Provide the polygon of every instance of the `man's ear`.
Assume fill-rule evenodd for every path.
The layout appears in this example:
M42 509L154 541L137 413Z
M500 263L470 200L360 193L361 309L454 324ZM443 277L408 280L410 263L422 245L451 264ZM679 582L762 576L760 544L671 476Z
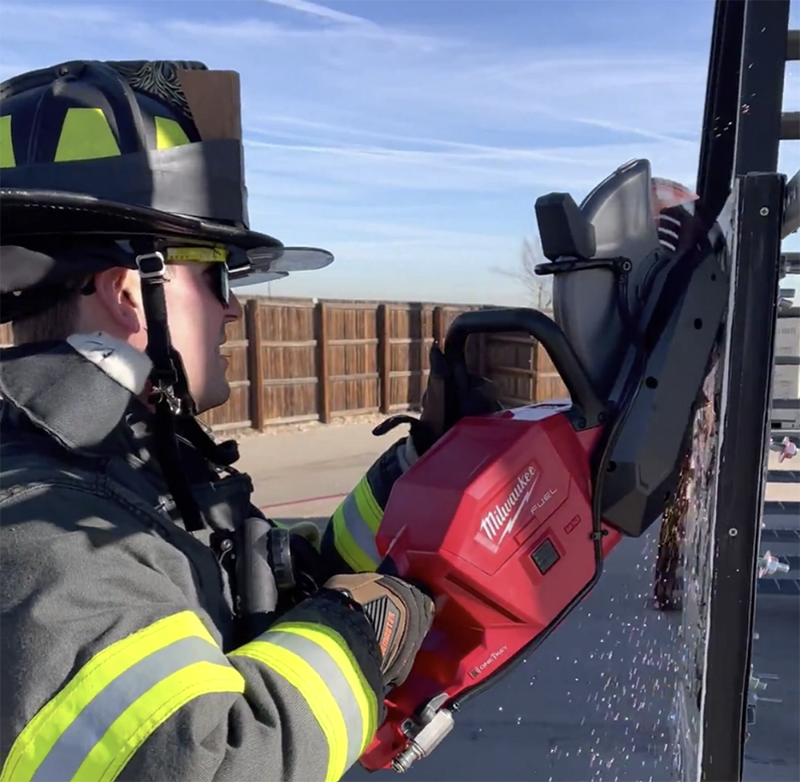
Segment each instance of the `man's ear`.
M138 275L130 270L122 268L115 268L100 272L95 275L95 296L107 319L127 337L138 333L144 329L145 321L141 298L141 289Z

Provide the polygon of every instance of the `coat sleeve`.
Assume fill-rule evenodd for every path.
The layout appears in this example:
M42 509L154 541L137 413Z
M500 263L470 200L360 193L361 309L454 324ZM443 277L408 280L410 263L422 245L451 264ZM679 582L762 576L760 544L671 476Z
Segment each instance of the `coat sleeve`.
M264 634L236 650L223 650L221 636L207 608L220 584L204 589L203 578L177 548L147 526L134 510L72 486L23 488L3 503L0 533L2 560L2 665L0 671L3 699L0 739L1 782L68 779L92 781L185 779L195 782L283 782L338 781L372 739L384 712L379 654L369 622L355 607L321 594L290 610Z
M321 551L328 573L373 572L377 568L379 556L375 543L375 536L393 485L417 458L410 436L404 437L387 449L371 466L355 487L337 508L326 527L321 541Z

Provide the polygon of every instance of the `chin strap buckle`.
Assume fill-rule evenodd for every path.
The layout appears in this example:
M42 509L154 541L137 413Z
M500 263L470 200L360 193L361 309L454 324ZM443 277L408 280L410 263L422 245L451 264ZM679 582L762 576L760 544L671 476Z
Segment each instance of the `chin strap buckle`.
M135 256L135 260L139 275L142 280L152 284L160 284L168 280L167 267L164 256L161 252L156 251Z

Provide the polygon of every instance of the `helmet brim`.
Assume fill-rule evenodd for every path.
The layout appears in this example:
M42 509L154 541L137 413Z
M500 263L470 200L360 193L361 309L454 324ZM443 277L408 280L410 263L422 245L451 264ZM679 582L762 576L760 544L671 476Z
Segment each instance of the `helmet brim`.
M317 270L332 264L334 256L326 250L307 247L286 247L274 237L239 227L112 201L70 192L11 188L0 188L0 298L2 302L0 324L26 316L55 301L64 286L70 287L83 277L113 266L135 267L132 257L115 246L117 242L126 242L136 237L152 237L174 244L223 246L228 248L230 283L233 288L263 284L286 277L291 272ZM103 247L97 252L92 252L84 245Z
M229 270L232 276L243 277L273 273L281 274L300 271L318 270L331 264L334 259L333 254L324 249L309 247L284 247L276 248L262 247L249 250L245 253L232 256L228 263Z
M279 279L283 279L289 276L289 272L265 271L266 272L251 271L243 274L231 274L229 281L230 287L234 289L249 286L266 284Z
M316 270L329 265L334 259L332 253L322 249L302 247L285 247L278 239L263 233L187 215L174 214L146 207L111 201L73 192L11 188L0 188L0 217L2 245L25 245L31 242L38 243L48 238L67 238L72 242L83 239L126 240L140 236L154 237L173 242L206 243L226 246L237 251L231 270L239 279L259 273Z
M280 248L283 244L273 237L236 226L213 222L189 215L174 214L142 206L106 200L75 192L13 188L0 188L0 217L3 225L2 238L3 244L20 243L22 239L48 236L95 237L126 239L136 236L151 236L174 240L196 240L231 245L247 250L262 246Z
M264 284L278 279L282 279L297 271L318 270L331 264L334 259L333 254L323 249L307 247L284 247L279 249L271 248L259 248L232 257L228 263L230 284L232 288Z

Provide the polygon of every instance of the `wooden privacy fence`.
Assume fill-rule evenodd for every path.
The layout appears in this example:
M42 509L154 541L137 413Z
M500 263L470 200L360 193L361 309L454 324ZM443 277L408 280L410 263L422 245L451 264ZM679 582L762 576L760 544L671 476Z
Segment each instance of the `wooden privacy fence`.
M421 303L293 299L254 297L243 300L245 318L229 325L223 353L229 360L230 400L224 405L202 416L215 431L260 430L272 425L313 421L329 422L335 418L374 413L386 414L418 408L428 380L430 347L435 339L440 340L457 314L480 307ZM505 404L516 405L569 396L545 351L527 335L501 334L470 337L466 346L469 367L494 381ZM11 343L10 331L3 326L0 343Z
M457 314L479 307L391 302L252 298L245 300L245 319L229 326L229 339L223 349L230 362L231 398L227 404L203 416L216 431L250 428L261 430L270 425L315 421L327 423L335 418L374 413L386 414L418 408L428 380L430 347L435 339L440 340ZM569 396L545 351L526 335L504 334L470 338L466 349L471 368L493 379L505 404L520 404Z

